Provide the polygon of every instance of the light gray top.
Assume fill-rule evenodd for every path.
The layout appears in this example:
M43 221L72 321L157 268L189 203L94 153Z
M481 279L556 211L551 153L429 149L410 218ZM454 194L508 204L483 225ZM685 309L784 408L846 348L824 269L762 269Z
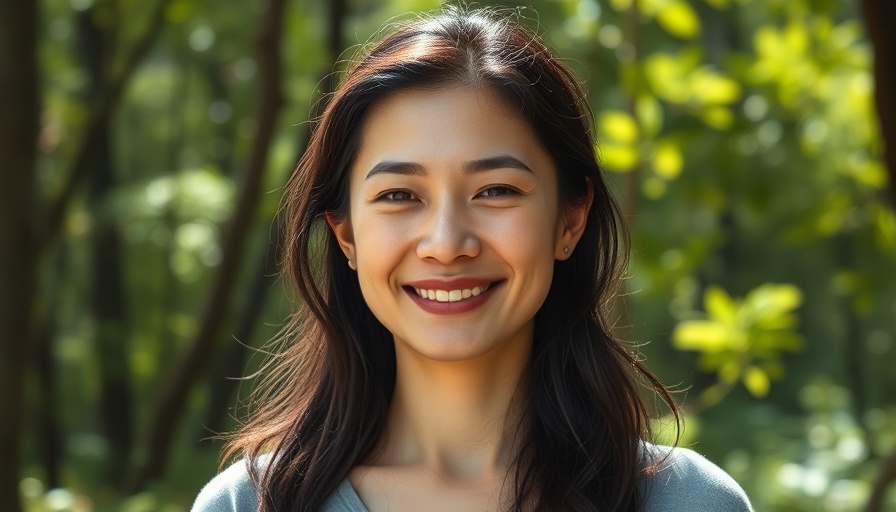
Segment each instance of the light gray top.
M702 511L725 512L752 512L753 508L743 490L730 476L717 466L692 450L681 448L674 448L660 470L639 482L639 490L644 498L644 512L697 512ZM250 480L245 460L232 465L212 479L201 491L190 512L255 512L258 506L255 490ZM349 482L345 478L324 505L320 512L369 512ZM670 447L647 444L646 448L654 457L661 457L670 451Z

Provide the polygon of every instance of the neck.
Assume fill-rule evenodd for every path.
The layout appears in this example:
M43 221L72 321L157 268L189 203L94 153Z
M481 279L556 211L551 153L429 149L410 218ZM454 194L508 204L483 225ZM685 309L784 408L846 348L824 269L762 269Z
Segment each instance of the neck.
M388 434L378 461L387 464L421 466L447 478L462 481L489 480L505 476L516 452L516 435L522 411L519 392L528 362L531 344L522 344L509 349L514 353L489 354L476 359L457 362L433 361L408 350L396 349L397 367L396 385L390 410Z

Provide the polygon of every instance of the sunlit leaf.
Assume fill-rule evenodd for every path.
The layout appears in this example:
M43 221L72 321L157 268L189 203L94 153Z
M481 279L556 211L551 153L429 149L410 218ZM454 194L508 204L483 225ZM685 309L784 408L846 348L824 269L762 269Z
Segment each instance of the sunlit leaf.
M623 143L633 143L637 141L638 137L638 126L634 119L629 113L619 110L610 110L602 113L599 119L599 129L600 133L614 142Z
M644 67L646 77L652 89L662 98L675 103L685 103L690 93L684 79L685 70L681 69L681 62L671 55L656 53L647 57Z
M683 158L679 147L673 143L669 142L662 142L657 145L652 163L654 169L657 175L667 180L673 180L679 176L683 167Z
M882 189L886 187L889 181L886 169L881 161L871 160L856 165L852 174L858 182L862 184L873 188Z
M809 43L809 35L806 25L795 20L791 20L787 25L783 33L785 42L790 55L800 55L805 54L808 49Z
M673 332L672 339L673 346L682 350L694 350L716 352L724 350L728 347L729 331L726 326L714 321L690 320L679 323Z
M660 10L657 15L657 21L666 31L673 35L686 39L692 39L699 35L701 30L700 20L692 6L683 0L675 0L667 3L665 7Z
M770 381L768 376L764 370L756 366L749 366L744 370L743 377L743 382L748 391L755 397L759 398L764 397L768 394L770 387Z
M879 205L874 205L872 215L874 220L875 234L875 240L878 247L891 253L896 253L896 216L892 209Z
M618 11L628 10L631 6L632 0L610 0L610 4L612 8Z
M772 330L783 330L792 329L798 326L799 319L797 315L784 313L778 313L776 314L768 314L759 316L755 321L755 325L763 329Z
M768 315L778 315L789 312L801 305L803 298L801 290L796 286L788 284L780 284L766 283L756 288L748 293L745 299L745 306L749 307L761 314Z
M598 155L601 162L605 168L612 171L623 172L629 171L635 167L640 159L637 150L634 146L625 144L618 144L610 142L604 142L598 145Z
M639 96L635 103L635 110L638 122L645 137L650 138L654 137L659 133L662 128L663 122L663 111L660 102L653 96L644 94Z
M733 325L736 321L738 306L726 291L720 287L716 286L708 286L704 294L704 303L707 313L711 319L726 325Z
M702 103L711 104L730 104L740 99L741 93L741 87L735 80L731 79L704 67L696 70L689 76L689 82L692 92Z
M723 107L710 107L703 110L700 114L700 116L706 124L715 129L721 131L729 129L732 125L734 121L734 117L733 113L729 108Z

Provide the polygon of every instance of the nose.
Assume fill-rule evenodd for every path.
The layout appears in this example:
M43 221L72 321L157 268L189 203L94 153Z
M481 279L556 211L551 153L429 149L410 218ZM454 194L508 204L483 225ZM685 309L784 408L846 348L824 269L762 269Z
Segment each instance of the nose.
M437 205L432 205L422 221L421 232L416 252L421 259L429 259L444 263L450 263L462 257L477 257L481 249L481 242L474 232L471 220L462 206L455 205L448 201L444 201Z

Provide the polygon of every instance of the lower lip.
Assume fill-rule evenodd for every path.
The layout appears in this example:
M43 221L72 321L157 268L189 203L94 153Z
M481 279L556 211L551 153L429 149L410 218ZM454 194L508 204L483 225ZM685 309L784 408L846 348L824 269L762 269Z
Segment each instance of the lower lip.
M412 289L405 288L405 291L414 302L425 311L435 314L447 315L465 313L473 310L479 307L487 301L491 296L494 290L500 284L493 284L484 293L454 302L442 302L422 298Z

